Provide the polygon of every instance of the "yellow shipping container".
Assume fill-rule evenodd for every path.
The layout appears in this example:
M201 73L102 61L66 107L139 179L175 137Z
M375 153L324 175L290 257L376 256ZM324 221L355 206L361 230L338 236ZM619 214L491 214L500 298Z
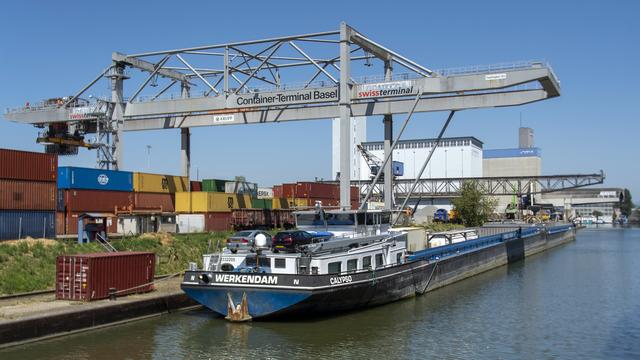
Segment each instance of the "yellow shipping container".
M175 193L188 191L188 186L189 182L187 177L183 177L170 175L152 174L147 173L133 172L133 187L135 192L167 193Z
M228 212L239 207L238 200L238 196L234 194L207 192L180 192L176 194L176 212L183 213L223 212Z
M300 198L290 198L286 199L288 200L289 207L302 208L309 207L309 201L308 199Z
M285 198L273 198L272 201L272 208L275 209L289 209L289 207L288 200Z
M250 195L246 194L242 195L236 195L237 197L238 208L243 209L252 208L252 204ZM229 195L234 195L232 194L226 194Z

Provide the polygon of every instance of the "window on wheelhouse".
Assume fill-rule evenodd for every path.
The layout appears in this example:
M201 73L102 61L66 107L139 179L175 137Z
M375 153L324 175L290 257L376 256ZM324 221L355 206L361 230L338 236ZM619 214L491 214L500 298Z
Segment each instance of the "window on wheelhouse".
M262 266L270 267L270 262L268 258L264 256L260 256L258 259L258 262L256 262L256 257L254 256L247 256L245 260L245 264L247 267Z
M341 273L341 266L342 262L340 261L336 262L333 262L328 264L328 274L332 274Z
M282 258L275 258L274 261L274 267L277 268L286 268L286 259Z
M363 257L362 262L362 269L365 270L371 269L371 256L365 256L367 257Z
M383 255L381 254L376 254L375 257L375 266L376 268L380 268L384 266L383 259Z
M355 214L351 213L328 213L327 216L327 224L330 225L355 225Z
M296 214L296 220L297 226L325 226L325 219L323 219L320 213L305 213L303 214Z
M357 269L357 264L358 260L356 259L351 259L347 261L347 272L355 272Z

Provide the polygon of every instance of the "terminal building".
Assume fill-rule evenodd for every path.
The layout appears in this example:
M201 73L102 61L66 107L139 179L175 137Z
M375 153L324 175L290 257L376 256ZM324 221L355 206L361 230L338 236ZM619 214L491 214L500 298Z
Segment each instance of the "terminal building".
M431 159L420 178L424 179L435 178L448 178L481 177L483 162L482 142L474 137L455 137L451 138L443 138L435 150ZM414 179L419 176L420 170L436 143L437 139L413 139L411 140L401 140L394 151L392 160L404 163L404 174L396 179ZM363 148L381 160L384 160L384 145L382 141L362 143ZM370 170L366 162L361 161L358 180L369 180Z

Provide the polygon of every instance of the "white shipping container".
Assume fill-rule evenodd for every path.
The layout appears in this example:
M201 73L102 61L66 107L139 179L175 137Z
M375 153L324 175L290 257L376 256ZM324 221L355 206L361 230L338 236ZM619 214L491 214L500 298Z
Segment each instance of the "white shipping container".
M204 232L204 214L178 214L176 217L177 229L178 233L193 233Z
M273 198L273 188L269 188L261 187L257 189L257 197L258 199L262 199Z

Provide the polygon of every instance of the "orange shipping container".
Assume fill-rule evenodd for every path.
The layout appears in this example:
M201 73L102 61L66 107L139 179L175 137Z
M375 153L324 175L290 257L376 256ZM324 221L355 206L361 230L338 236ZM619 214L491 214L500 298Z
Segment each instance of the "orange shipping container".
M15 180L0 179L0 209L5 210L56 210L56 195L57 191L55 182L42 182Z
M65 190L60 192L63 197L63 208L58 210L64 209L68 212L105 212L114 213L116 209L121 211L128 210L133 204L133 193L129 192L115 191L91 190Z

